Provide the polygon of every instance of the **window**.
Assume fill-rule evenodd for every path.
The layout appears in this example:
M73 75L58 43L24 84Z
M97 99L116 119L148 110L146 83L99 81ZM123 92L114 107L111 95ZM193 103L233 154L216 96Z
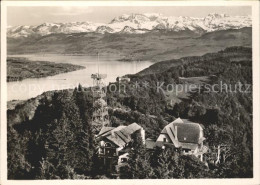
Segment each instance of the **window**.
M163 142L166 142L168 140L165 138L163 138Z
M104 148L100 148L99 152L101 153L99 154L104 154Z
M121 162L123 163L127 162L127 158L121 158Z
M188 153L192 150L188 149L184 149L182 150L186 153Z
M109 143L105 143L106 148L107 147L111 147L112 145Z

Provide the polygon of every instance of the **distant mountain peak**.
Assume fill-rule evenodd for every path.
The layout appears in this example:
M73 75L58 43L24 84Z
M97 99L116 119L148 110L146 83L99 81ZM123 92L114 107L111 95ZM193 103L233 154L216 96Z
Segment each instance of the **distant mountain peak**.
M228 17L228 15L226 14L212 13L211 13L206 16L208 17L217 18L221 18Z
M7 36L14 38L23 37L27 37L31 35L39 35L41 36L56 33L63 33L68 34L68 33L91 32L95 32L103 34L106 33L127 33L129 34L144 33L155 30L162 30L180 32L178 31L189 30L198 33L203 33L221 30L234 29L239 29L245 27L251 27L252 23L251 16L230 16L225 14L211 13L203 18L189 17L185 16L173 17L174 16L166 17L161 14L157 13L134 13L130 14L124 14L114 18L107 24L102 23L82 22L56 23L43 23L39 25L33 26L23 26L7 27Z
M144 13L145 16L150 17L157 17L164 16L160 13Z
M101 26L99 26L96 30L97 33L103 33L101 34L108 33L112 33L115 31L113 29L107 26L103 25Z

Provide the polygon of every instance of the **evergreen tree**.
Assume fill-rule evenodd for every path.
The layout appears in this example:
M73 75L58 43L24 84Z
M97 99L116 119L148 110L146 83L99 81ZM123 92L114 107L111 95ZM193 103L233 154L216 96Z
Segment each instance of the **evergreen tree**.
M145 146L143 142L139 131L138 131L133 134L132 150L129 153L129 158L127 162L127 165L121 168L120 171L120 178L139 179L144 179L153 177L153 170L151 167L149 160L149 155L146 151Z

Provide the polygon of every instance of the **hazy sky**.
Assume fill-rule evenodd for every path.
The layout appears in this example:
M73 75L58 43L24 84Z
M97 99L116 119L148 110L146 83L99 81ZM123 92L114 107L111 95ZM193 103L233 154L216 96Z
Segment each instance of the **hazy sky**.
M7 25L15 26L18 25L35 25L40 24L46 22L74 22L89 21L94 22L107 23L111 21L114 17L124 14L139 13L160 13L166 16L184 16L203 17L211 13L225 13L229 15L251 15L251 7L228 6L224 7L186 7L178 7L174 6L170 7L135 7L131 6L127 7L97 7L91 6L93 7L65 6L64 7L58 6L42 6L40 7L8 7L7 12Z

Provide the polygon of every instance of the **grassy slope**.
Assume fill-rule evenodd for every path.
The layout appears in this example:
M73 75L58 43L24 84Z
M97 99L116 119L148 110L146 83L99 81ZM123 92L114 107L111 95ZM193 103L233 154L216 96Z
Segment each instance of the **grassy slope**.
M71 64L62 64L50 62L42 61L30 61L24 58L17 58L11 57L7 59L7 81L13 81L22 80L28 78L37 78L51 76L61 73L64 73L73 71L81 69L85 69L83 68L85 67Z
M247 52L251 48L238 47L237 51L228 51L225 50L217 53L209 53L199 57L196 56L192 57L185 57L178 59L169 60L156 63L134 75L127 75L135 81L136 80L141 82L146 81L152 84L155 79L160 84L164 82L163 88L166 89L167 84L173 84L173 91L165 92L165 97L167 102L173 106L177 103L181 103L183 99L190 99L192 96L192 92L188 91L183 91L179 89L187 89L187 87L195 85L197 87L201 85L216 82L219 78L220 69L214 66L220 65L226 66L226 70L233 70L237 66L233 65L242 61L252 61L251 54ZM207 66L214 61L215 63L211 68ZM208 67L211 71L206 71L209 69L203 69ZM239 80L239 75L237 78L237 83ZM226 63L222 61L226 61L227 65ZM234 64L230 66L230 64Z

